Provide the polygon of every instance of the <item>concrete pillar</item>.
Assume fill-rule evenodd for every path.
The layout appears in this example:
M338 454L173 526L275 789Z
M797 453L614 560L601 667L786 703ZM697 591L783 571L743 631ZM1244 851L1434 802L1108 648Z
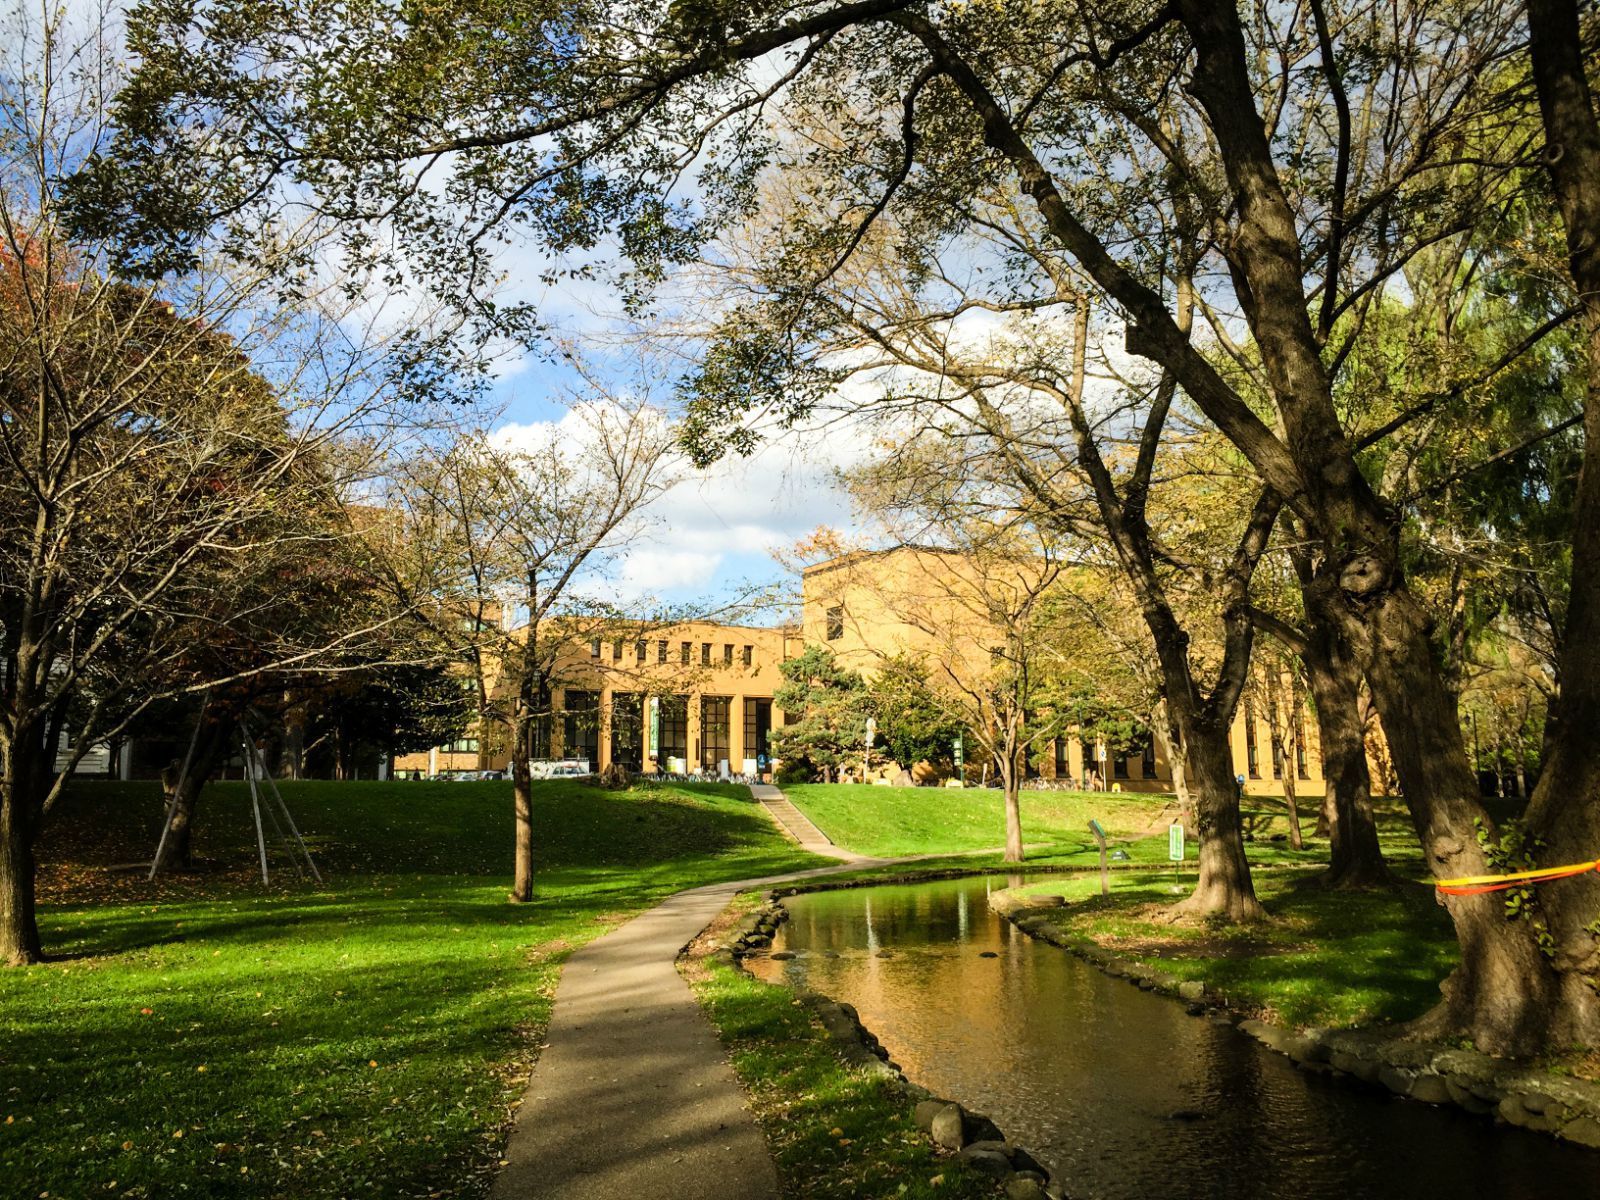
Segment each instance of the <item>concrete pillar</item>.
M599 730L596 767L597 772L605 770L611 763L611 743L613 711L612 707L614 690L611 686L603 685L599 695L599 711L598 718Z
M728 756L731 773L738 774L744 770L744 696L736 695L730 699L729 716L729 751Z

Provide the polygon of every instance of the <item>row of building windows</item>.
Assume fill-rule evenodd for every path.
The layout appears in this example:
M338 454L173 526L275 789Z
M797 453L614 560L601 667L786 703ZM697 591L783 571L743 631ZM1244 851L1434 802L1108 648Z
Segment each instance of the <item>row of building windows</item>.
M732 643L724 643L721 647L721 663L731 666L735 661L735 651L739 649L739 661L746 667L753 666L754 646L749 644L738 647ZM634 660L641 665L650 660L649 641L641 639L634 643ZM655 642L655 662L665 665L669 660L669 641L662 639ZM679 643L678 661L683 665L691 664L693 642L683 641ZM699 660L702 666L710 666L713 662L713 643L701 642ZM621 662L624 656L624 640L615 638L611 644L611 660ZM590 641L590 657L596 659L603 657L603 639L596 637Z
M700 736L691 748L689 733L689 695L659 696L656 760L663 762L669 759L697 760L704 769L715 770L721 761L730 759L730 723L732 698L724 696L702 696L700 702ZM646 755L645 695L641 693L613 693L610 728L610 760L635 770L641 769ZM598 761L601 735L600 696L597 692L567 689L562 717L563 755ZM768 740L772 724L772 699L749 696L743 700L743 758L756 759L768 753Z
M1247 700L1245 706L1246 763L1248 778L1261 779L1257 731L1257 717L1253 702ZM1304 709L1296 712L1294 719L1294 738L1297 778L1307 781L1310 777L1305 732ZM1279 780L1283 778L1284 765L1282 747L1276 738L1271 738L1272 777ZM1279 714L1275 700L1269 700L1268 713L1269 728L1277 728L1279 721Z

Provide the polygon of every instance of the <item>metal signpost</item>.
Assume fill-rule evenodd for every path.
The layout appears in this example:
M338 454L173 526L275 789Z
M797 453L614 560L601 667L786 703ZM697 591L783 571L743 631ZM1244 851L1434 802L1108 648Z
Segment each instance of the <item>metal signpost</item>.
M1107 840L1105 831L1098 821L1092 819L1089 823L1090 829L1097 841L1099 850L1101 881L1101 896L1109 896L1109 871L1107 859Z
M659 760L661 727L660 718L660 706L661 702L659 697L650 697L648 701L649 716L648 721L648 744L646 758Z

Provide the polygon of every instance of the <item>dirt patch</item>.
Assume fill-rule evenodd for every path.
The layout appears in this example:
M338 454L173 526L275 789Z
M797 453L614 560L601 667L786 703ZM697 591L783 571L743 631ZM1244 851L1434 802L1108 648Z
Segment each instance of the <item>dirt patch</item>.
M1316 951L1315 943L1265 939L1242 930L1228 934L1211 932L1185 937L1162 936L1159 932L1094 935L1094 940L1103 947L1131 957L1160 959L1201 958L1236 960L1281 956ZM1162 905L1145 905L1129 913L1135 922L1170 928L1209 929L1207 921L1184 918L1174 919L1170 909Z

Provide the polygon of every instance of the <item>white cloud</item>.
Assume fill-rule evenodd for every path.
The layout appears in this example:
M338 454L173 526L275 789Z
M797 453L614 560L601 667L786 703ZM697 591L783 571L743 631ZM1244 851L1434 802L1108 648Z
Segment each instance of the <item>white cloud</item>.
M606 584L620 600L669 595L682 599L710 594L739 582L773 581L781 574L770 553L790 545L822 524L848 528L852 519L849 498L834 480L834 470L861 459L870 442L860 423L834 421L777 435L749 458L730 457L704 470L692 471L657 500L648 516L648 526L616 565ZM569 411L558 420L509 423L494 430L494 439L504 445L525 447L583 436L584 420Z

